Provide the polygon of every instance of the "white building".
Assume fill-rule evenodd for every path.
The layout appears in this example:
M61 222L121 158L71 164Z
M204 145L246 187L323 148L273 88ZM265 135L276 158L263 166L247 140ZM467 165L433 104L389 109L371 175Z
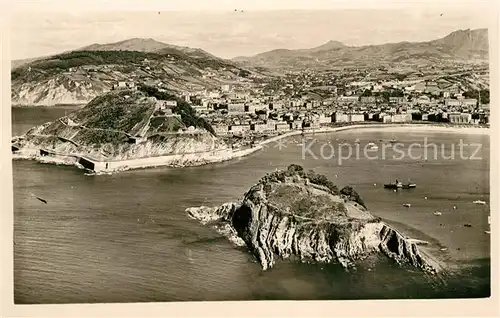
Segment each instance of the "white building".
M247 124L244 124L240 125L231 125L230 128L230 132L235 133L240 133L247 132L251 130L251 126Z
M287 123L279 122L281 123L276 123L276 131L286 131L290 130L290 125Z
M393 114L392 117L391 122L395 123L399 123L410 122L412 119L412 115L410 114Z
M332 121L332 116L330 115L320 114L318 120L320 124L322 124L331 123Z
M349 114L341 113L335 113L335 122L337 123L346 122L350 122L351 120L351 116Z
M364 114L351 114L351 120L349 121L354 122L363 122L364 120Z

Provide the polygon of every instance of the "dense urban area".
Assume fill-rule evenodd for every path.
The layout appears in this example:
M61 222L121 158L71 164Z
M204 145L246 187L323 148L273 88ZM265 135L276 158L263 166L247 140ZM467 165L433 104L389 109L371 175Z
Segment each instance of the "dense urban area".
M272 136L293 130L313 130L325 126L335 126L353 123L390 123L427 122L469 125L488 125L489 113L489 75L487 66L452 66L440 69L436 67L419 68L418 72L402 75L394 70L379 68L371 70L347 69L323 71L303 71L287 72L285 76L268 78L252 74L236 82L228 82L215 89L199 88L192 87L180 94L182 101L190 104L197 114L208 122L218 136L232 139L251 140L260 137ZM178 104L176 100L159 102L159 111L167 115L177 116L170 110ZM118 82L113 89L133 89L140 85L133 82ZM166 91L161 81L147 81L148 85L156 87L160 91ZM209 70L204 76L210 76Z

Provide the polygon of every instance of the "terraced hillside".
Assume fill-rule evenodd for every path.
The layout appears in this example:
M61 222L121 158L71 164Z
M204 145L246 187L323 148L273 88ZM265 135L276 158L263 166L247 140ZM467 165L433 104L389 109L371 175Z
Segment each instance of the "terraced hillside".
M94 45L78 50L39 59L30 60L25 63L13 63L19 65L11 71L12 87L11 93L13 105L42 105L46 106L60 104L84 104L103 93L110 91L112 87L120 81L138 84L142 83L179 92L197 90L219 88L221 84L237 82L242 76L247 77L253 73L236 65L232 62L215 57L201 50L171 46L166 44L153 46L158 49L153 52L144 48L144 42L137 40L120 45Z

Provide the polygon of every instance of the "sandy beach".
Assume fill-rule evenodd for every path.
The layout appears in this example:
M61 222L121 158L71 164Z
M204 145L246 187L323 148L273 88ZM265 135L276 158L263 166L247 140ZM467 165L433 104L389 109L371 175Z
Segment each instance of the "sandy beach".
M364 132L376 131L397 132L405 131L406 132L420 132L418 133L427 132L434 133L434 132L458 134L490 135L490 129L486 128L476 127L460 127L433 125L416 124L394 125L387 124L383 125L371 126L363 125L359 125L348 127L343 127L341 128L354 129L363 129ZM334 131L339 131L337 130L331 130Z
M447 125L411 124L376 124L370 125L362 124L360 125L353 125L338 127L323 127L318 129L301 131L293 131L285 133L281 135L270 138L258 143L258 145L263 145L280 140L281 139L302 134L308 135L320 133L330 133L339 131L360 129L364 132L373 132L377 131L394 132L428 132L432 133L437 132L457 134L490 135L490 128L474 127L455 127Z

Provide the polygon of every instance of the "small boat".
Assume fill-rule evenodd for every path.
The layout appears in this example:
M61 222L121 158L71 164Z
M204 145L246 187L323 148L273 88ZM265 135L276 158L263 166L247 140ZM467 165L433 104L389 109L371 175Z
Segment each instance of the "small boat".
M378 146L372 142L371 142L367 144L368 149L374 150L378 150Z
M435 211L433 214L437 216L443 215L442 214L442 213L438 211Z
M354 142L354 143L359 144L360 143L360 139L358 137Z
M464 224L464 227L472 227L472 225L468 223Z
M400 182L396 181L396 182L388 184L384 184L384 188L391 189L398 189L403 187L403 184Z
M403 205L403 206L408 208L412 206L410 205L412 204L406 203L404 204Z
M392 143L396 143L397 141L397 139L393 138L388 142Z
M396 182L388 184L384 184L384 188L391 189L407 189L416 188L417 185L414 183L410 183L404 184L401 182L396 180Z
M475 204L485 205L486 203L486 202L481 200L477 200L472 202Z
M490 234L490 231L483 231L487 234Z

